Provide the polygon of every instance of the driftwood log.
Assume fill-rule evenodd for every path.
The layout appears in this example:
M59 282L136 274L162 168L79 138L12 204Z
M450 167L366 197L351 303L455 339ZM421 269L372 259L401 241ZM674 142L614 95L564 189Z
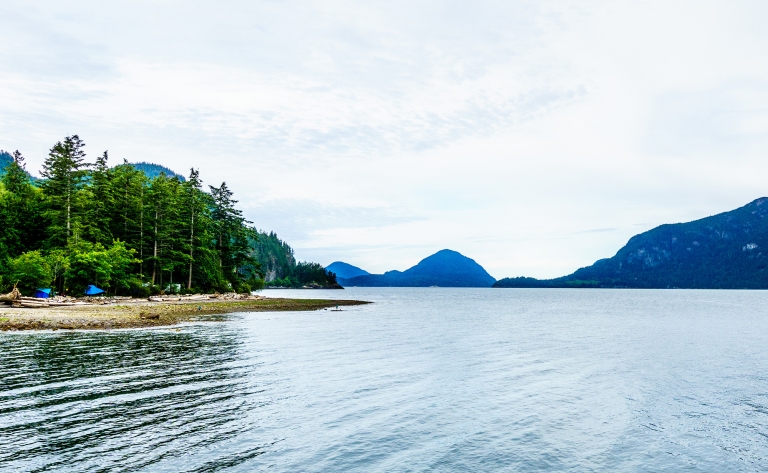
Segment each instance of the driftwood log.
M0 297L0 302L11 303L20 299L21 295L15 285L13 289L10 293L6 294L1 294Z

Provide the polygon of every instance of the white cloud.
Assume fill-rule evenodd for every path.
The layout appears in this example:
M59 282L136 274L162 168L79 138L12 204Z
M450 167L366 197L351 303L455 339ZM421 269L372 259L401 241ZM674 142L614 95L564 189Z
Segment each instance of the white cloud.
M763 180L768 127L768 43L762 22L767 8L760 2L366 2L120 2L7 2L0 9L0 148L23 150L32 168L40 164L54 141L79 132L92 156L107 148L114 159L156 161L181 172L199 166L207 183L228 182L255 224L289 238L300 258L328 263L339 258L373 271L404 268L442 247L456 249L479 261L495 275L557 276L611 254L635 233L661 223L686 220L733 208L766 193Z

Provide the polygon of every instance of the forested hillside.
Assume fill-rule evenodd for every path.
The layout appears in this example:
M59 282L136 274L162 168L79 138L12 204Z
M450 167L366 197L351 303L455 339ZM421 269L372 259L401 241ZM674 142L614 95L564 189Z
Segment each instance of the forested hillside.
M186 180L161 172L152 177L126 161L113 167L109 165L108 152L104 152L92 163L86 163L85 144L76 134L56 143L51 149L40 172L41 180L33 182L26 170L23 156L17 150L3 169L0 187L0 284L4 291L17 283L22 292L29 293L38 287L52 287L60 293L80 294L89 283L99 286L111 293L139 296L162 291L248 291L264 286L263 274L255 246L259 240L258 233L244 217L226 184L204 186L198 171L192 168Z
M167 167L160 165L152 163L142 162L136 163L131 163L132 166L138 170L143 172L147 177L151 179L156 177L160 175L160 174L164 174L168 177L177 177L180 181L184 182L186 180L184 176L176 173Z
M539 280L532 278L506 278L497 282L493 287L627 287L636 288L767 289L768 283L768 198L760 198L738 209L690 222L663 225L633 237L613 257L600 260L567 276L549 280Z
M314 287L341 288L337 283L335 274L316 263L306 262L297 262L294 256L293 249L273 232L269 233L258 231L255 239L251 241L252 251L251 255L260 262L267 287Z

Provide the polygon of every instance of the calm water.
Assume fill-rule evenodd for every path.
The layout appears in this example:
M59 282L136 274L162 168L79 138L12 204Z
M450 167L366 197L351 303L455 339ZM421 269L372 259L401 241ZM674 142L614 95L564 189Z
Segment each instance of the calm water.
M341 472L346 471L765 471L768 467L768 292L724 291L353 289L342 291L266 291L269 296L360 298L377 303L338 312L236 314L230 322L190 324L177 329L100 332L0 334L0 471L193 471Z

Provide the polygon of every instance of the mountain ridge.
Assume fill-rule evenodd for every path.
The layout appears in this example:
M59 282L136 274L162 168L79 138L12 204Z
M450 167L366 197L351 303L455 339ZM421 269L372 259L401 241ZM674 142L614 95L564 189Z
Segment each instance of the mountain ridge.
M761 197L740 208L688 222L662 225L634 236L612 257L598 260L593 265L581 268L569 275L558 278L544 280L522 277L501 279L493 287L606 287L651 288L730 289L768 289L768 198Z

